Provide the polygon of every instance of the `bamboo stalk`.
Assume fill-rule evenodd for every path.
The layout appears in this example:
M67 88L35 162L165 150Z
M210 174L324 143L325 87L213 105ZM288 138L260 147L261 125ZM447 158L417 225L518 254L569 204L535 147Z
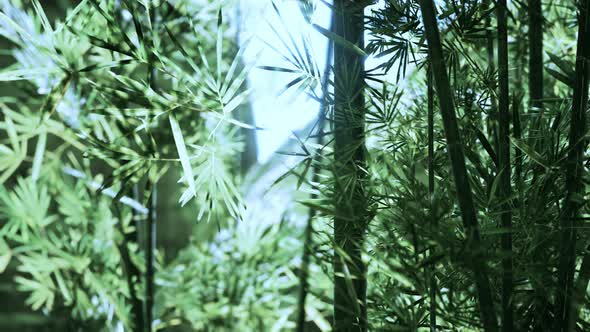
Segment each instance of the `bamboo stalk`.
M122 222L122 216L119 225L119 229L124 238L119 249L121 254L121 258L126 276L131 300L131 310L133 314L134 322L133 331L138 332L143 332L144 330L143 306L136 293L135 284L141 280L140 273L135 264L133 264L129 250L129 244L133 243L137 243L138 238L137 231L137 225L135 225L135 229L131 232L125 233ZM137 222L138 218L137 212L131 208L132 218L131 222ZM133 186L133 195L136 199L137 193L137 186ZM119 210L117 205L114 205L121 216L123 215Z
M363 332L367 330L366 310L366 267L362 259L362 251L366 227L365 194L363 186L365 162L364 131L364 58L351 47L339 43L334 46L335 109L334 114L334 151L335 177L334 200L335 211L334 226L334 331L359 331ZM364 5L346 0L334 0L334 32L345 40L361 49L364 49Z
M529 95L531 107L539 109L543 107L543 31L543 18L541 0L529 0L528 8L529 24L528 36L529 40Z
M473 255L468 261L469 267L473 271L480 309L480 315L485 331L490 332L497 331L497 324L489 280L481 246L479 230L472 194L467 172L464 153L456 117L453 96L444 62L443 53L433 0L421 0L420 2L424 24L429 56L440 107L447 144L447 148L451 162L454 179L457 190L463 224L467 238L466 251Z
M515 159L515 181L518 194L518 199L519 205L522 209L524 203L523 190L523 175L522 160L523 156L521 150L515 147L514 149ZM513 132L513 136L519 141L522 137L522 132L520 116L520 102L522 101L521 96L513 96L513 110L512 114Z
M250 128L241 127L240 130L244 143L244 147L240 154L240 169L242 176L245 176L250 169L257 163L258 153L258 148L256 131ZM255 123L253 108L251 103L247 101L247 103L238 107L234 113L238 121L254 127ZM237 23L237 28L235 34L235 44L238 49L240 48L240 31L242 31L242 21L241 0L236 5L236 10L235 19ZM247 80L239 90L240 94L249 88ZM243 67L243 64L240 58L237 72L241 71Z
M430 211L430 219L431 227L436 231L437 224L436 217L433 213L433 208L432 203L433 201L435 181L434 166L434 89L432 79L432 71L429 66L427 74L427 87L428 129L428 187ZM430 278L429 282L430 286L430 304L429 308L430 316L430 332L436 332L436 296L437 290L436 267L434 262L430 267Z
M576 261L576 241L578 224L576 220L578 216L579 209L583 202L583 161L586 144L586 110L588 102L588 91L590 79L590 0L582 0L580 4L580 11L578 19L579 28L577 46L577 54L571 116L568 143L569 148L566 167L566 193L563 210L560 222L560 239L558 274L558 288L556 296L555 331L573 331L577 317L572 317L576 310L573 303L574 291L574 277Z
M146 326L146 330L149 332L153 331L154 311L154 301L155 287L154 283L155 269L156 234L157 230L156 226L157 214L157 183L151 181L148 174L147 187L149 191L148 213L146 235L146 246L145 250L146 268L145 308ZM148 64L148 81L150 86L154 91L158 90L157 81L157 71L154 66L155 59L154 54L150 52ZM150 17L152 30L151 32L150 45L154 49L154 42L158 29L157 13L154 6Z
M157 187L155 183L150 186L151 190L149 200L148 211L149 209L148 215L146 237L147 235L146 244L146 291L145 295L146 311L146 325L147 331L152 331L153 316L154 308L154 298L155 288L154 284L155 268L155 263L156 237L157 204Z
M512 270L513 266L512 257L512 236L511 232L512 224L512 220L511 205L508 199L511 195L510 139L509 138L510 133L509 90L507 14L507 4L506 0L498 0L496 5L498 26L498 72L499 88L498 101L499 123L498 157L499 161L500 189L502 199L506 202L502 204L501 221L501 227L506 231L502 234L501 241L502 252L505 256L502 260L502 331L509 332L513 330L513 320L512 299L513 283Z
M581 264L579 274L575 284L575 288L573 300L573 307L571 317L570 315L571 324L574 328L579 315L581 305L585 300L586 293L590 277L590 255L587 248Z
M486 120L487 120L487 125L488 137L492 137L490 139L495 151L498 151L498 134L497 123L498 119L497 110L497 103L496 94L492 93L490 97L491 104L490 107L490 113ZM495 71L494 42L494 35L491 28L486 30L486 52L489 69L492 73ZM493 7L492 6L491 0L487 0L484 2L485 10L490 10L490 12ZM485 20L485 24L487 27L491 27L491 12L489 13Z
M529 0L528 7L528 17L529 27L528 31L529 59L529 73L528 77L530 108L536 111L540 112L543 107L543 23L542 4L540 0ZM546 295L543 288L543 280L535 285L535 325L537 329L542 329L546 324L544 317L547 317L547 302ZM543 255L541 246L534 251L534 256L540 260L536 270L543 275L548 272L540 258ZM538 130L539 121L538 118L533 123L531 130ZM535 179L539 171L536 168L535 173ZM519 149L516 149L517 153L521 153ZM521 200L521 204L525 203Z
M305 332L305 321L306 317L305 306L307 295L309 291L309 284L308 280L309 274L309 267L312 253L311 252L313 244L313 220L317 212L315 208L311 207L308 214L307 223L304 234L304 240L300 280L299 296L298 301L296 332ZM332 42L328 40L328 47L325 66L322 78L322 92L324 99L321 103L319 111L317 125L318 129L317 146L324 146L324 131L327 106L327 91L332 62L334 47ZM314 157L316 163L312 169L312 183L318 183L320 180L319 176L321 171L320 161L322 156L320 149ZM313 192L310 196L311 201L318 198L317 192ZM330 31L334 30L334 19L332 16Z

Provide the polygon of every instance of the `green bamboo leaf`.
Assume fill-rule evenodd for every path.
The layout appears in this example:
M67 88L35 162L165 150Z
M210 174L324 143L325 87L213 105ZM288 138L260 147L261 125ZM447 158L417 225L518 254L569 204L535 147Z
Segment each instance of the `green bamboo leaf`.
M546 52L549 56L551 61L570 79L568 80L574 81L575 71L574 72L575 64L572 62L568 61L563 58L556 55L550 52Z
M19 25L1 11L0 12L0 22L4 22L6 24L10 26L14 29L23 37L30 41L35 41L35 39Z
M39 136L34 156L33 164L32 169L32 173L31 177L32 181L36 181L39 177L40 172L43 161L43 158L45 150L47 137L47 134L44 130Z
M81 73L84 72L89 72L97 70L105 69L122 66L132 63L136 61L135 59L121 59L123 60L119 60L102 63L98 63L90 65L76 71Z
M51 68L38 68L22 69L12 70L0 72L0 81L11 81L24 80L28 80L36 78L43 76L47 76L55 73L59 71L59 69L49 67Z
M60 103L69 87L72 79L72 75L66 75L58 84L54 86L49 94L46 98L43 104L40 109L41 119L47 117L49 118L55 111L59 103Z
M222 11L220 8L218 12L217 31L216 51L217 65L217 77L218 87L222 84L221 80L222 70L223 45L223 28Z
M551 164L546 160L532 148L528 145L522 140L517 139L512 136L510 138L511 143L515 146L522 151L534 161L545 168L548 169L553 168L549 165Z
M367 54L360 48L356 45L348 41L342 37L335 33L320 26L316 24L311 24L317 31L321 33L325 36L341 46L346 48L356 53L361 56L367 56Z
M169 120L173 134L174 139L177 150L181 163L183 170L184 175L183 176L188 185L190 193L190 196L196 197L196 191L193 171L188 154L182 132L180 128L179 124L175 117L173 112L169 112Z
M200 74L201 70L196 64L191 57L182 46L180 42L178 40L175 35L169 28L167 25L163 25L167 33L174 45L177 49L182 54L184 58L195 72Z
M546 71L552 76L559 81L567 85L568 87L573 88L574 86L574 80L573 78L551 68L547 67L546 66Z
M36 13L39 17L42 25L45 31L49 33L53 33L53 30L49 21L41 5L38 1L39 0L33 0L32 2L34 9Z
M298 72L300 71L296 70L282 67L272 66L258 66L257 68L264 70L271 71L279 72L294 73L300 73Z
M6 242L3 237L0 237L0 273L3 273L6 269L12 257L12 252L10 248Z

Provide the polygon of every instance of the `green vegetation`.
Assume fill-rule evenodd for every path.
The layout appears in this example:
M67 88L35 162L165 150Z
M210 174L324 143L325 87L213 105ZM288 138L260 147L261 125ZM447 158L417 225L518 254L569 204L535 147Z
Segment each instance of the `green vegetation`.
M471 1L397 0L298 0L299 13L285 0L268 1L269 31L280 37L281 45L265 44L277 57L268 63L251 62L237 23L249 1L211 0L0 0L0 258L0 331L442 331L590 331L590 235L587 230L587 142L590 78L590 0ZM294 134L268 162L257 162L257 128L250 99L255 71L266 71L284 80L284 93L317 100L318 117ZM332 13L329 27L317 19L322 10ZM297 14L307 26L294 27L286 21ZM328 46L318 51L310 36L322 38Z

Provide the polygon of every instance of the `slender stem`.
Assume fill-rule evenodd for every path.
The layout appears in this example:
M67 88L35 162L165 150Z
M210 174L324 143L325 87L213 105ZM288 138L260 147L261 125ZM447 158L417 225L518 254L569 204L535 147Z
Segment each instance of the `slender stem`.
M566 169L566 194L560 222L560 233L561 237L559 255L558 278L558 289L556 297L555 331L573 331L577 317L572 317L576 311L573 304L574 288L574 277L576 261L576 241L579 209L583 202L583 167L584 152L586 145L586 112L588 101L588 92L590 77L590 0L582 0L580 4L580 11L578 19L579 29L578 34L576 68L568 144L569 148Z
M496 94L492 93L490 97L491 106L490 107L490 113L487 120L488 137L491 137L492 144L494 147L495 151L498 151L498 143L497 120L497 105ZM486 43L487 59L490 72L495 72L494 42L494 35L491 28L486 30ZM487 10L491 10L492 7L491 0L486 0L484 4ZM486 17L485 24L486 26L491 27L491 13Z
M147 330L152 332L153 315L154 299L155 285L154 287L155 263L156 237L157 204L157 188L156 184L153 184L149 198L147 227L146 252L146 292L145 296L146 300L146 314Z
M150 179L148 174L147 187L149 191L148 216L146 234L146 246L145 250L146 266L145 310L146 322L146 331L151 332L153 327L154 313L154 298L155 288L154 284L155 266L156 235L157 205L157 184ZM150 52L148 64L148 81L150 86L154 91L158 91L157 80L157 71L154 66L155 59L154 54ZM158 29L157 24L157 15L155 7L148 7L152 9L150 16L151 29L150 46L155 49L155 41Z
M528 38L529 36L529 94L530 112L536 115L533 119L530 130L533 132L533 137L537 137L536 133L541 129L541 123L543 111L543 32L543 21L542 4L541 0L530 0L528 5L529 25ZM530 139L529 143L535 148L537 144L542 143L539 139ZM538 176L540 170L536 169L534 174Z
M311 252L313 244L313 220L317 212L315 208L310 208L308 216L307 223L304 234L304 240L300 280L299 296L298 303L298 311L296 332L305 332L305 320L306 316L305 307L309 284L308 280L309 274L309 268L311 257ZM331 69L334 46L332 42L328 40L328 46L325 66L322 78L322 86L324 99L321 104L318 116L318 133L317 142L318 146L323 147L324 143L324 131L326 112L328 106L327 99L329 77ZM316 163L312 169L312 183L318 183L320 179L321 166L320 165L322 155L319 149L314 158ZM310 196L311 201L318 198L317 193L313 192ZM334 30L334 20L332 16L330 31Z
M434 89L432 79L432 71L430 67L427 73L427 86L428 128L428 183L430 219L432 229L436 231L437 224L436 217L433 213L432 201L433 202L435 180L434 167ZM436 296L437 290L436 267L434 262L430 267L430 305L429 309L430 313L430 332L436 332Z
M501 247L505 256L502 260L502 332L509 332L513 330L513 320L512 297L513 286L512 267L513 263L512 258L512 233L511 235L512 221L511 204L509 200L511 196L511 180L510 147L509 134L510 136L509 85L508 55L507 20L507 4L506 0L498 0L496 5L498 26L498 69L499 91L498 99L499 127L498 157L499 161L500 187L501 196L504 201L502 205L501 220L501 225L505 232L501 236Z
M363 182L365 177L364 116L364 59L352 49L341 44L336 44L334 48L334 79L335 83L334 138L335 177L334 200L335 211L334 226L334 331L344 332L349 331L367 331L366 308L366 267L362 259L362 252L366 227L366 200ZM334 30L337 35L362 49L364 48L364 4L347 0L334 0L334 13L335 17Z
M523 169L522 160L523 156L521 150L515 147L514 149L515 159L515 181L517 189L519 205L522 209L524 203L523 190ZM513 127L513 135L516 139L520 140L522 137L522 133L520 117L520 107L521 97L513 96L513 111L512 115Z
M256 131L252 129L241 127L240 132L244 143L244 147L240 154L240 171L243 176L247 174L251 167L257 163L258 151ZM251 103L248 102L243 105L239 106L234 113L238 121L247 124L251 126L255 126L255 121L253 109ZM236 21L237 26L235 38L235 45L239 51L240 46L240 31L242 31L242 5L240 1L236 5ZM239 93L243 92L247 89L248 81L247 81L239 88ZM242 59L239 59L239 64L236 72L240 72L243 67Z
M457 190L458 200L466 235L466 251L472 256L467 259L468 267L473 271L480 309L480 315L485 332L497 332L497 324L489 279L481 245L479 229L471 188L465 162L465 157L456 117L453 95L446 69L433 0L420 0L429 55L439 102L447 144L447 148L451 162L454 179Z

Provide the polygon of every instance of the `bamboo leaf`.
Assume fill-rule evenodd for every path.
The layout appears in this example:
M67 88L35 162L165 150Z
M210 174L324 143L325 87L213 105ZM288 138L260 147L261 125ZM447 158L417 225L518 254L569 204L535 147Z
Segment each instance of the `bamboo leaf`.
M33 162L31 179L35 182L39 177L40 172L43 161L43 158L45 150L47 137L47 134L44 130L39 136L36 148Z
M6 242L3 237L0 237L0 273L3 273L6 269L12 257L12 252L10 248Z
M360 48L356 45L348 41L342 37L335 33L320 26L316 24L311 25L319 32L339 45L352 51L357 54L361 56L367 56L367 54Z
M189 192L190 196L196 197L196 192L194 176L188 153L186 147L182 132L180 128L179 124L175 117L173 112L169 112L169 120L173 134L174 140L184 173L183 178L187 183L189 188Z
M53 30L49 21L41 5L38 1L39 0L33 0L32 2L34 9L36 13L39 17L41 21L41 23L45 31L49 33L53 33Z
M547 169L551 169L550 163L522 140L517 139L512 136L510 138L511 143L526 154L530 158L537 163Z

